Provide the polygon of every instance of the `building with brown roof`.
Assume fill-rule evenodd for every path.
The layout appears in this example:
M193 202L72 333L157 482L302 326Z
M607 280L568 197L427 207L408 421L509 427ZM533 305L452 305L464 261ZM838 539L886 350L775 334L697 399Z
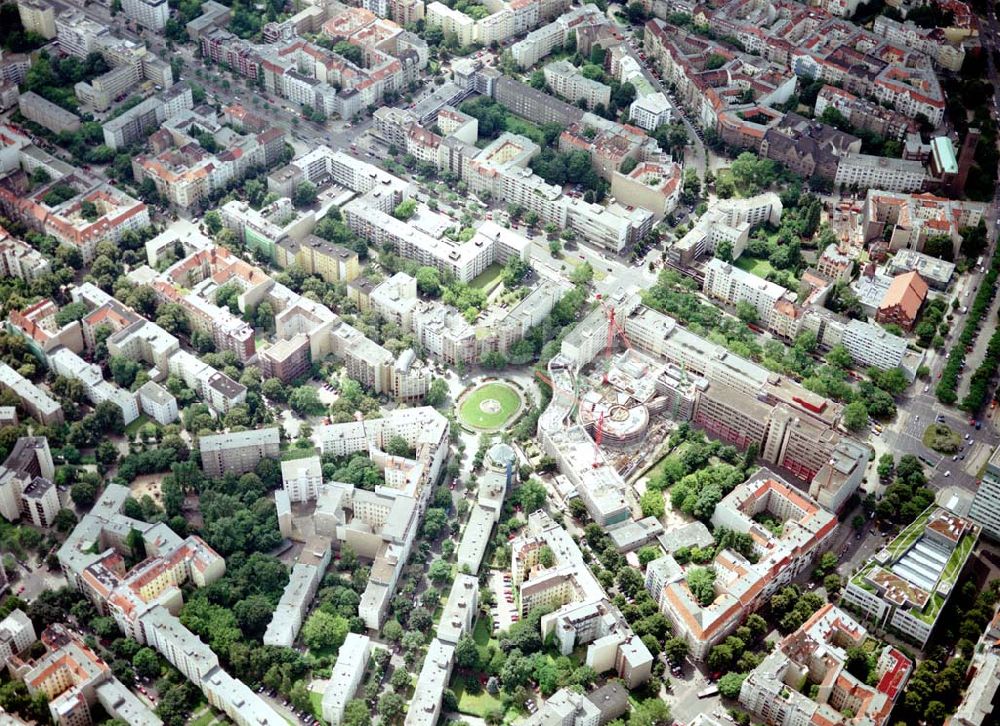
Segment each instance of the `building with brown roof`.
M893 280L879 305L875 318L877 322L884 324L893 323L908 331L913 327L928 293L928 285L916 270L896 276Z
M675 634L688 642L692 658L703 660L713 645L719 643L751 612L775 591L809 567L813 557L824 549L837 526L836 516L825 510L813 499L765 470L760 470L754 477L737 487L718 504L712 517L713 526L749 534L760 557L753 563L733 550L727 548L717 554L711 566L715 574L714 595L710 603L703 605L692 593L685 580L681 568L669 557L663 558L670 574L664 579L654 574L664 568L659 564L647 573L646 588L673 623ZM779 537L755 520L766 513L785 523Z
M772 725L807 723L817 726L846 726L852 724L879 726L887 722L894 705L912 669L912 661L889 644L880 650L875 671L878 680L870 686L847 670L848 649L860 647L867 637L866 630L848 614L831 604L825 604L796 631L786 637L744 680L739 696L741 704L766 723ZM806 696L806 688L800 687L803 680L817 688L815 697Z

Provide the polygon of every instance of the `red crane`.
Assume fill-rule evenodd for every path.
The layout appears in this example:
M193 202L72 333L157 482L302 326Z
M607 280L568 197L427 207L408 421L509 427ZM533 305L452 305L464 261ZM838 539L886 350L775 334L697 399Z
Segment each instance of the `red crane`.
M631 344L625 332L624 328L618 321L616 317L616 311L614 307L606 306L608 321L607 337L605 351L605 368L603 378L603 384L609 383L608 375L615 336L618 335L627 349L631 349Z

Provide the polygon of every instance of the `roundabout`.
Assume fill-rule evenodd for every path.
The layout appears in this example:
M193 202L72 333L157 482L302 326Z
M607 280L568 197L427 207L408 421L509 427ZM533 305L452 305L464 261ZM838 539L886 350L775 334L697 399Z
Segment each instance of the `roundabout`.
M521 413L524 404L520 392L513 386L505 382L497 381L490 381L478 385L461 396L456 407L456 411L459 421L464 425L475 430L489 432L498 430L513 421Z

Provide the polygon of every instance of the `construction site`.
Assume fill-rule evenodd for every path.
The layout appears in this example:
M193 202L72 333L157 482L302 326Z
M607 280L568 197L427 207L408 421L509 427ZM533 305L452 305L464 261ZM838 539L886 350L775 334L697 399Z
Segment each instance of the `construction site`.
M566 337L559 355L550 362L548 376L539 374L539 378L553 388L553 399L538 423L544 450L559 462L560 470L575 486L595 520L609 525L627 518L632 505L624 478L645 468L676 421L691 420L699 386L704 387L704 380L633 348L623 323L635 308L632 296L615 300L599 299L599 306Z

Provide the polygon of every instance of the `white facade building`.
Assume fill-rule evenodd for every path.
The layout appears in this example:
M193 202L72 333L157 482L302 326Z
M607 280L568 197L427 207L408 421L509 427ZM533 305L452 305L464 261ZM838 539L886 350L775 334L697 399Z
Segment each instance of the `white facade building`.
M859 365L865 367L873 366L884 370L896 367L901 364L907 349L907 344L905 339L888 332L882 326L860 320L851 320L845 327L842 341L844 346Z
M652 131L662 125L671 123L673 116L672 106L663 93L657 92L636 98L630 106L630 113L633 123L648 131Z
M741 302L746 302L752 305L756 310L760 321L765 324L769 322L776 303L788 294L787 289L736 267L717 258L713 258L706 263L703 290L709 296L734 306Z
M980 484L976 492L969 514L970 518L981 526L984 534L994 540L1000 540L1000 446L992 454L989 459Z
M178 419L178 410L176 398L160 385L152 381L148 381L137 390L142 411L159 424L166 425Z
M349 633L338 651L336 663L322 697L322 716L332 726L338 726L342 721L347 703L354 697L367 669L372 648L370 639L364 635Z
M122 0L122 9L127 17L133 20L138 24L153 31L161 31L165 28L169 15L169 8L167 0Z
M317 455L311 457L281 462L281 470L283 487L291 502L301 502L316 499L323 481L321 461Z

